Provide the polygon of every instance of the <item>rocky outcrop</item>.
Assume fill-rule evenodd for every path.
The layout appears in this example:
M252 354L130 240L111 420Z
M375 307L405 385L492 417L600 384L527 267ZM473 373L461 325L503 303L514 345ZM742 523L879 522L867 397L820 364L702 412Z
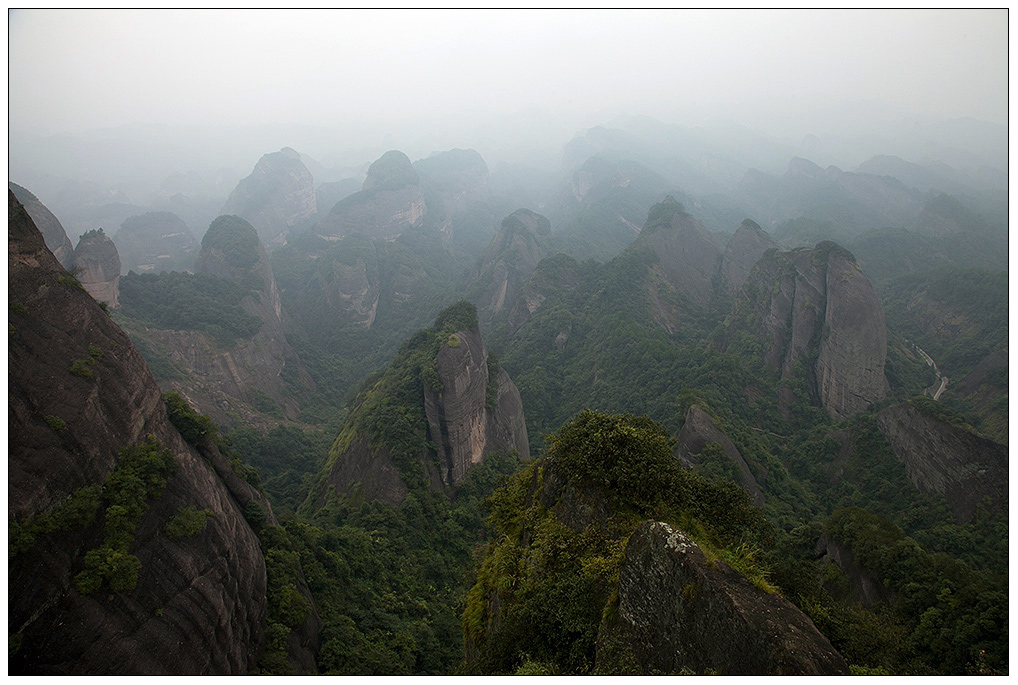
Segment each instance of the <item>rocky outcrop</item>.
M1008 448L973 432L966 427L952 424L933 415L915 403L903 403L883 410L877 414L878 425L917 488L926 495L943 495L950 505L958 523L968 523L979 507L984 506L991 512L1006 504L1008 497Z
M277 152L264 155L259 161L250 175L240 181L221 210L221 215L237 215L251 223L256 229L259 237L265 246L285 245L287 233L295 226L314 217L318 211L313 177L304 165L298 152L287 147Z
M266 635L265 564L257 537L241 514L248 501L265 499L232 472L225 459L209 444L202 453L184 441L168 419L158 386L137 350L94 300L69 282L57 280L65 273L12 193L9 197L9 299L20 304L9 325L9 516L23 525L88 486L101 485L117 465L119 450L152 436L171 453L176 467L160 497L150 501L128 551L141 562L136 587L123 591L79 592L72 579L82 570L86 551L100 547L105 533L102 514L80 527L38 534L26 546L9 552L9 632L11 636L10 673L28 674L245 674L253 668ZM171 539L164 531L169 520L184 506L210 511L204 530L192 536Z
M788 252L768 252L759 261L737 297L716 347L725 352L740 333L749 333L764 342L764 362L779 374L781 380L792 379L802 364L809 399L823 406L834 420L852 416L885 397L889 388L884 373L887 334L880 300L869 281L862 273L851 254L833 243L824 242L811 249L802 248ZM779 397L782 410L787 418L792 399L787 394Z
M619 576L617 616L602 627L598 646L612 644L630 650L639 673L716 673L720 675L827 675L848 674L848 664L800 610L778 594L759 589L721 560L709 560L688 536L665 523L650 521L641 524L628 540ZM599 662L607 653L602 648L598 656Z
M369 329L375 321L381 289L377 249L370 239L358 234L353 234L342 239L337 246L319 257L317 267L318 278L329 319L339 325L350 325Z
M318 234L329 240L336 240L351 233L361 233L372 238L394 238L410 227L420 225L427 210L418 175L406 155L394 150L386 153L370 166L361 191L338 202L331 211L320 219L315 228Z
M191 231L180 217L170 212L160 211L130 217L123 222L114 238L120 256L122 276L133 270L137 273L159 273L163 271L191 271L194 267L194 261L199 245Z
M778 248L778 243L755 222L749 219L745 219L727 243L721 261L719 286L724 293L730 296L738 292L747 279L754 265L769 249Z
M652 270L682 296L695 305L704 306L708 304L714 292L714 281L722 255L722 249L715 237L694 218L685 211L681 204L670 197L652 209L645 225L633 246L652 250L658 259Z
M437 391L426 385L424 389L424 404L428 427L428 439L438 446L441 482L446 486L459 486L471 465L479 463L487 452L516 450L523 458L529 458L529 446L521 399L517 388L504 369L489 366L488 353L477 329L457 332L439 351L435 366L443 389Z
M677 436L676 455L683 463L690 467L695 466L698 462L698 458L706 446L713 443L719 446L724 454L734 465L739 483L749 494L754 505L761 507L764 503L764 496L760 486L742 455L729 438L719 429L714 424L712 417L699 407L694 405L687 410L684 423Z
M296 398L304 388L314 386L285 338L281 300L266 252L251 224L238 217L222 216L211 224L202 241L202 247L195 264L196 274L207 274L229 280L249 291L240 303L244 311L259 318L263 324L253 336L236 340L225 347L206 333L190 330L133 329L132 334L142 335L155 350L184 372L184 378L167 381L167 385L180 393L202 413L207 413L220 425L231 426L239 421L246 425L272 426L281 418L296 418L300 408Z
M529 457L529 444L520 393L506 372L490 359L477 327L475 308L463 301L440 314L434 328L418 332L404 347L397 359L371 390L363 391L332 448L322 490L310 505L320 507L333 495L348 496L363 500L379 500L398 506L413 486L405 477L422 472L427 488L451 493L461 484L469 469L494 451L516 452L523 458ZM367 426L379 422L374 413L393 411L424 414L424 424L404 423L396 448L383 436L369 437ZM408 345L422 345L436 332L444 336L432 366L407 368L407 364L421 362L408 351ZM460 314L466 311L473 324L452 333L442 323L454 309ZM419 374L424 377L413 389L405 387L407 376ZM408 456L404 447L417 439L420 451ZM418 395L417 406L406 406L407 393ZM411 424L418 435L405 434ZM404 388L395 396L391 394L396 386ZM404 453L397 458L393 452L404 448ZM408 467L406 460L417 462Z
M121 271L121 264L116 246L101 228L83 233L71 257L74 271L78 280L88 293L98 302L105 302L107 306L116 309L119 305L119 282Z
M471 278L478 292L476 299L481 327L486 330L497 317L508 311L542 259L549 254L548 241L551 235L551 224L546 218L527 209L520 209L504 219L497 234L472 271Z
M565 254L560 253L541 260L535 268L533 273L507 311L505 325L508 332L515 333L536 313L547 299L574 290L580 283L583 277L583 268L576 260Z
M892 594L879 578L875 576L867 569L858 564L849 546L842 543L825 533L821 536L816 545L815 552L818 556L823 558L822 563L833 563L837 565L848 579L849 587L849 599L860 604L865 607L869 607L878 602L887 602L892 598Z
M71 258L73 251L73 246L64 228L56 216L29 191L13 182L9 182L9 189L23 206L44 238L46 245L63 267L68 268L72 266Z

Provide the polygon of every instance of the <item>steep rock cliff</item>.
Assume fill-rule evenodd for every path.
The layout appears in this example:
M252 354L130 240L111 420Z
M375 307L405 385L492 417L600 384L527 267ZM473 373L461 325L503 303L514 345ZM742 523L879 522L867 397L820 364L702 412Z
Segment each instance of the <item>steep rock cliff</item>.
M474 306L462 301L441 313L432 328L420 331L404 344L391 366L370 387L363 389L332 448L321 491L309 501L309 506L321 506L333 495L350 496L399 504L413 486L451 492L461 483L469 468L494 451L517 451L522 458L529 457L529 444L519 392L506 372L493 363L480 337Z
M859 565L850 547L825 533L821 536L816 545L815 552L824 562L836 564L848 579L849 587L849 599L867 607L879 602L888 602L892 597L892 593L882 582L867 569Z
M79 592L73 579L82 569L84 553L103 544L103 516L83 524L36 535L10 551L9 569L11 654L9 668L12 673L59 674L243 674L253 668L265 636L265 566L258 540L241 513L249 501L265 499L232 472L225 459L210 445L201 453L184 441L169 420L156 383L137 350L90 296L58 278L65 273L12 193L9 197L9 298L20 305L9 326L9 516L23 528L89 486L101 486L121 461L117 452L152 436L171 453L175 467L161 495L150 501L128 550L141 562L136 587L125 591ZM164 532L169 520L184 506L209 511L203 531L174 539Z
M498 232L472 271L471 279L478 294L476 298L479 320L482 328L487 330L495 319L504 314L513 303L541 260L549 254L548 241L551 235L551 224L546 218L527 209L519 209L504 219Z
M712 417L699 407L691 405L686 414L684 423L677 436L676 454L681 461L691 467L697 463L698 457L707 445L713 443L718 445L735 467L739 483L749 494L755 506L764 505L764 496L760 486L742 455L729 438L719 429L714 424Z
M275 247L285 243L287 233L296 225L315 216L317 212L316 198L313 177L304 165L298 152L287 147L277 152L266 154L259 161L250 175L240 181L219 213L223 215L237 215L250 222L256 229L263 244Z
M122 223L119 230L113 237L119 253L123 276L133 269L138 273L158 273L162 271L191 271L194 267L194 262L199 246L193 234L181 218L172 212L160 211L130 217Z
M710 671L722 675L835 675L848 673L847 663L800 610L778 594L762 591L721 560L710 561L687 535L665 523L648 521L640 525L628 540L618 582L618 608L616 618L603 627L598 643L620 643L630 649L637 662L637 673L677 673L686 668L700 674Z
M910 478L920 491L929 495L940 494L947 499L959 523L969 523L979 506L985 506L992 512L1006 503L1008 496L1008 448L973 432L966 427L952 424L935 416L915 403L908 402L890 407L877 414L879 428L893 448L895 454L903 463Z
M336 240L351 233L362 233L372 238L394 238L410 227L420 225L427 210L418 175L407 156L401 152L393 150L386 153L370 166L361 191L338 202L329 213L321 217L314 230L328 240Z
M726 245L721 261L719 286L723 292L731 296L738 292L747 279L754 265L769 249L778 248L777 242L754 221L746 219L740 225Z
M884 373L887 344L887 335L882 308L878 296L850 253L833 243L820 243L812 250L803 248L787 252L768 252L758 262L736 299L716 347L723 352L735 347L740 333L755 336L764 343L764 362L784 380L795 378L800 362L805 374L806 391L812 400L824 407L832 418L839 419L854 415L887 395L888 386ZM791 399L787 394L780 397L783 411L788 415Z
M119 305L119 282L121 271L121 264L116 246L101 228L82 234L71 258L74 271L79 281L88 293L98 302L106 302L109 307L116 309Z
M520 394L505 369L489 365L489 354L481 339L479 329L458 331L439 351L436 361L437 374L442 387L439 391L428 385L424 386L424 404L428 427L428 439L437 445L441 480L445 486L460 485L471 465L481 462L486 452L515 450L525 458L529 455L528 438Z
M696 305L703 306L708 305L714 290L714 278L719 266L723 251L715 237L708 231L677 202L670 197L653 207L641 232L633 246L652 250L658 260L652 270L677 291L679 295Z
M66 268L72 267L71 258L73 246L64 228L56 216L29 191L13 182L9 182L9 190L13 192L18 200L24 207L43 236L46 245L62 265Z

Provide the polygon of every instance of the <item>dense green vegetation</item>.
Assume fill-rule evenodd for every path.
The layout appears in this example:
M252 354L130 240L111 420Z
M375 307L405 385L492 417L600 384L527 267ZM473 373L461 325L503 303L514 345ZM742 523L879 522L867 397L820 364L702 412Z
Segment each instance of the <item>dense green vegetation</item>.
M762 362L766 343L748 332L736 333L723 355L712 348L732 304L719 298L709 307L696 306L661 280L657 255L636 244L604 264L557 255L539 263L528 286L544 299L529 318L482 332L492 352L488 369L505 368L521 391L533 450L545 458L520 466L515 455L488 455L453 496L429 490L420 460L430 454L423 405L424 387L436 388L435 356L442 346L462 343L454 333L477 326L475 307L463 301L438 313L462 289L471 262L449 251L437 229L427 226L386 242L353 235L332 244L306 231L273 253L273 268L291 324L287 339L318 386L317 396L302 403L301 425L281 425L263 434L243 427L225 437L177 396L164 396L172 421L193 445L212 441L270 497L279 526L256 501L244 513L259 534L269 574L269 642L259 668L266 673L289 673L285 644L311 612L310 592L323 623L317 670L332 674L491 673L593 673L597 631L608 611L626 537L646 517L668 521L696 539L708 555L724 558L764 589L778 590L807 613L859 673L961 673L1007 671L1006 628L1007 512L981 513L971 522L957 524L945 499L920 495L876 425L875 410L835 425L813 395L805 362L784 382ZM1006 275L955 271L911 273L884 288L890 334L886 372L893 401L905 401L936 381L915 347L917 343L953 374L1006 344ZM200 296L236 307L245 292L180 274L157 281L131 274L121 298L129 317L132 298L155 326L155 314L230 327L229 311L206 308ZM322 485L328 468L348 446L365 435L373 453L390 457L411 493L397 506L336 495ZM709 414L738 449L765 493L765 506L754 509L734 481L737 472L721 450L709 445L692 471L678 466L672 438L694 403ZM816 541L826 532L847 546L887 586L891 599L864 609L852 596L850 579L834 565L816 564ZM529 494L551 478L567 484L605 515L595 524L565 525ZM378 293L370 328L354 312L337 307L340 291ZM942 420L979 425L964 406L914 400ZM666 227L681 205L673 201L652 207L645 230ZM199 530L202 511L180 511L180 534ZM490 601L496 595L502 608L498 630L493 629ZM788 229L811 231L824 223L810 219ZM986 377L1006 389L1005 367ZM42 520L30 530L49 531L55 524ZM790 398L784 417L778 395ZM463 665L463 635L470 645ZM484 498L505 483L485 507Z
M231 215L223 215L214 220L210 225L202 240L202 247L203 251L215 250L222 254L227 264L235 269L249 269L257 263L260 257L261 250L257 232L251 224L242 218Z
M124 315L152 327L171 330L197 330L208 334L221 344L227 345L239 338L249 338L259 331L262 322L260 318L245 311L240 302L252 291L227 279L207 274L191 274L176 272L139 275L131 272L120 279L120 296L121 310Z
M885 312L889 325L920 346L933 358L944 373L959 379L985 357L1008 340L1008 278L1006 273L975 269L940 268L935 270L911 273L898 278L887 286L884 301Z
M318 387L317 397L302 404L303 420L319 424L334 418L339 408L370 374L380 371L391 361L402 341L431 322L443 307L454 302L470 262L454 258L444 246L438 230L412 228L393 241L372 241L361 235L349 235L333 245L311 232L298 234L272 255L273 272L292 321L292 329L286 337ZM363 287L379 295L370 328L360 321L363 317L335 305L341 298L341 273L352 280L355 292Z
M707 553L724 557L766 587L766 573L753 562L751 550L764 539L765 529L761 512L752 508L745 492L730 482L708 480L681 466L672 453L674 441L664 427L644 417L588 411L581 412L549 438L546 459L530 462L492 497L490 520L496 542L489 543L478 571L478 579L468 597L463 620L469 651L474 653L471 668L480 673L513 673L527 668L554 674L593 674L598 635L604 615L613 611L613 594L627 537L639 523L649 518L670 522L692 535ZM562 495L583 504L572 504L566 519L544 497L532 494L539 488L574 489L576 495ZM619 666L600 663L600 670L611 673Z
M836 511L826 520L825 529L833 537L849 546L858 562L877 576L894 595L883 617L889 628L883 635L887 640L869 659L895 671L917 674L987 674L1007 672L1008 634L1008 575L974 571L966 564L943 552L931 553L888 520L863 509L850 508Z
M323 623L317 664L320 673L337 675L440 674L453 672L462 660L462 643L458 612L465 594L474 545L485 537L482 502L518 463L517 456L492 453L471 470L453 497L416 487L398 507L378 502L340 501L305 517L291 517L278 526L265 526L260 533L270 576L270 616L282 617L269 626L278 648L293 627L302 620L304 604L297 598L296 565L298 561ZM260 665L265 672L286 673L290 670L277 647Z

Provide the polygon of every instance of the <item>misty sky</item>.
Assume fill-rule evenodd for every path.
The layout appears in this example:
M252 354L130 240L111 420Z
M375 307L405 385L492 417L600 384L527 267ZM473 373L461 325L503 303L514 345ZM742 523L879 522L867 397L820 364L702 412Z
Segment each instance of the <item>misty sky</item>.
M440 118L509 113L538 106L590 126L621 112L673 118L682 113L737 113L743 103L760 103L779 115L818 98L873 101L897 111L947 118L966 116L1007 124L1007 11L656 11L650 12L272 11L69 11L25 10L9 12L9 125L44 132L76 131L128 123L239 124L290 122L325 125L365 119Z

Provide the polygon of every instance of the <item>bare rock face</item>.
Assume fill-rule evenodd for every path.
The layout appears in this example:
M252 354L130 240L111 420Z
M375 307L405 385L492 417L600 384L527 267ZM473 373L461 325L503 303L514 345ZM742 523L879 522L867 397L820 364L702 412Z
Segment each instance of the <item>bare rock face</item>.
M795 376L797 364L803 364L810 398L824 407L832 418L839 419L854 415L887 396L888 385L884 373L887 335L882 307L878 296L850 253L833 243L823 241L813 249L802 248L788 252L768 252L759 261L737 297L720 341L715 346L725 352L742 331L762 339L765 346L764 361L785 380ZM787 414L791 399L781 396L783 411Z
M493 452L514 450L524 459L529 457L529 444L522 404L518 390L506 372L490 360L476 324L476 313L472 305L462 301L440 314L436 326L448 339L441 343L435 358L434 375L410 393L418 393L420 405L398 407L402 411L423 414L425 420L419 429L419 452L402 455L402 459L417 460L411 467L415 472L419 464L426 486L435 491L453 492L463 481L469 469ZM404 481L406 462L400 467L384 438L371 438L364 426L379 420L369 412L388 411L387 407L407 401L386 395L387 389L411 373L420 373L403 366L407 358L398 359L382 376L375 387L362 394L362 400L352 411L331 450L324 483L313 506L322 507L332 495L349 496L362 501L379 500L398 506L414 484ZM461 316L466 311L474 323L450 335L440 322L454 307ZM420 341L436 330L425 329L411 339ZM403 435L400 442L415 440L414 436Z
M73 246L64 228L56 216L29 191L13 182L9 182L9 188L24 207L43 236L46 245L63 267L68 268L72 267L71 258L73 251Z
M755 506L764 506L764 496L761 488L745 460L737 448L725 434L715 426L712 417L699 407L691 406L686 414L684 423L677 436L676 455L685 464L691 467L698 463L698 457L707 445L713 443L718 445L735 466L740 485L748 492Z
M884 373L886 354L886 331L879 297L850 254L840 250L832 250L827 263L825 288L827 296L824 323L825 336L822 332L816 369L818 391L822 403L833 418L852 416L885 397L889 388Z
M133 270L137 273L159 273L163 271L191 271L194 267L194 261L199 245L189 228L179 216L170 212L160 211L130 217L123 222L114 238L121 260L122 276Z
M471 277L481 291L477 299L478 314L481 327L486 329L513 304L539 263L549 252L547 241L551 234L551 225L547 218L526 209L520 209L504 219L497 234L474 268Z
M86 232L81 236L72 256L72 261L78 280L89 294L98 302L106 302L108 307L116 309L119 305L119 280L121 272L121 264L116 246L101 228L96 230Z
M20 204L9 194L9 296L20 312L11 316L9 336L9 516L22 523L51 509L85 486L101 485L117 465L118 451L151 436L172 453L176 468L161 495L150 502L128 551L142 564L134 590L80 593L71 579L82 570L85 553L103 544L103 515L84 526L37 535L28 547L13 553L9 561L9 631L13 641L8 670L22 674L243 674L252 669L265 638L265 564L257 537L241 514L248 501L265 499L235 475L213 446L202 454L183 440L168 419L159 388L137 350L92 298L72 285L57 281L65 273ZM164 530L168 521L182 506L209 510L205 529L192 536L171 539ZM89 374L68 371L76 359Z
M250 222L256 229L263 244L273 246L285 244L287 233L296 225L315 216L317 207L313 177L302 161L299 153L288 147L277 152L264 155L256 165L251 175L240 181L221 210L222 215L237 215Z
M429 387L424 387L424 403L428 424L428 439L438 445L441 482L446 486L459 486L471 465L481 462L487 452L516 450L523 458L529 457L529 444L519 392L504 369L489 369L488 352L481 340L479 330L458 332L438 353L437 370L443 389L438 392Z
M640 525L629 538L619 576L617 617L602 627L599 646L610 642L628 647L635 658L638 673L678 673L686 669L699 673L714 672L721 675L826 675L849 674L846 661L800 610L778 594L762 591L721 560L709 561L689 537L665 523L648 521Z
M370 328L375 321L381 290L377 247L364 236L354 234L346 237L334 248L338 253L331 251L318 258L318 273L325 304L332 320L337 324Z
M653 270L680 294L696 305L704 306L709 302L714 290L714 280L722 255L722 249L716 238L694 218L685 212L680 204L670 197L652 208L646 224L634 244L652 250L659 260Z
M769 249L778 248L778 243L754 221L745 219L727 243L722 257L720 271L720 286L726 294L733 295L742 287L754 265Z
M169 381L169 385L182 394L199 412L208 414L220 425L233 425L238 416L246 423L265 424L267 414L280 414L293 419L299 412L299 406L292 393L284 392L283 370L289 365L296 367L296 374L287 374L310 386L311 382L285 337L280 297L266 252L252 224L236 216L222 216L211 224L202 241L202 247L195 264L196 272L226 278L252 291L240 301L243 309L261 319L262 325L254 335L225 347L203 332L147 329L143 333L149 342L187 375L184 379Z
M1005 504L1008 498L1008 448L961 426L954 425L930 415L912 403L903 403L883 410L877 414L878 426L905 467L910 478L920 491L929 495L940 494L947 499L959 524L970 522L978 506L986 506L992 511Z
M361 233L372 238L395 238L404 232L408 227L420 225L427 210L418 175L407 156L401 152L393 150L386 153L372 164L368 171L362 190L338 202L329 213L321 218L315 228L316 233L329 240L336 240L351 233Z

